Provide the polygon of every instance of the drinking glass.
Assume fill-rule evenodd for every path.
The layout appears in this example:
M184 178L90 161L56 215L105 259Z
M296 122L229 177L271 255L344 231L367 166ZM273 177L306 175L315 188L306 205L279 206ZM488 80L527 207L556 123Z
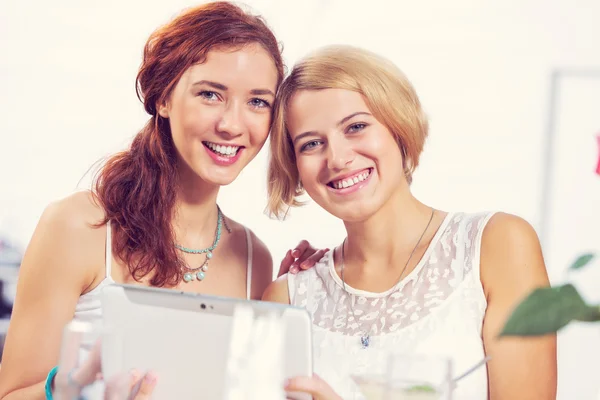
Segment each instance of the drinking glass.
M352 377L363 395L368 400L452 400L452 361L448 358L438 356L421 354L391 354L388 358L386 373L379 375L361 375Z
M70 321L63 330L58 369L54 382L53 398L57 400L77 400L81 399L92 400L126 400L129 395L129 375L125 372L110 376L102 376L102 344L111 341L113 350L120 342L119 338L99 322ZM120 362L117 357L113 362ZM111 370L121 370L118 368L111 368Z

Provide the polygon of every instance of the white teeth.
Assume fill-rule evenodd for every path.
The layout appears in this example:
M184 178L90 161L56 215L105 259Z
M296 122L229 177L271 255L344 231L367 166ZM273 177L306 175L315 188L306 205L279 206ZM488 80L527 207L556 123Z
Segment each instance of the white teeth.
M337 189L347 188L352 186L367 179L370 174L371 171L369 170L351 178L336 181L331 184Z
M238 146L226 146L218 145L214 143L210 142L204 142L210 149L219 154L225 156L234 156L238 151L240 147Z

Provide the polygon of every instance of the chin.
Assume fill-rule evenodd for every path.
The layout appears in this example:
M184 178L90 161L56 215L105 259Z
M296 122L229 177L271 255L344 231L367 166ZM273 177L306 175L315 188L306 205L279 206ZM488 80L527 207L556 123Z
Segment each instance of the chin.
M216 186L225 186L231 184L239 175L242 170L238 167L224 169L214 166L199 163L190 167L185 175L187 177L186 181L199 181L203 182L203 185Z
M239 175L239 170L238 172L229 174L204 174L200 175L201 179L205 182L212 185L219 186L226 186L234 182Z
M339 213L336 216L345 222L354 223L358 223L363 222L369 219L369 218L375 213L371 212L351 211L353 212L343 212Z
M365 204L365 202L353 202L350 204L335 204L330 202L326 204L320 204L322 208L323 208L329 213L345 222L353 222L351 223L363 222L369 219L379 208L371 204Z

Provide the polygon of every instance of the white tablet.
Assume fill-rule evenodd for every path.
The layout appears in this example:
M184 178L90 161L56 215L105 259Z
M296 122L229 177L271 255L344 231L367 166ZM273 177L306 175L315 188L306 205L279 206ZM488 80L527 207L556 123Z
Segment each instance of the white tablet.
M110 337L119 337L119 341L104 340L102 348L103 375L108 376L135 368L141 371L152 370L158 374L158 383L153 394L153 400L222 399L225 392L224 387L234 308L238 304L243 303L251 306L255 315L274 311L283 318L285 327L284 376L312 376L312 340L310 316L306 310L296 307L274 303L193 294L169 289L151 288L135 285L112 284L104 289L101 297L104 326L110 329ZM310 400L311 396L303 394L288 394L289 398Z

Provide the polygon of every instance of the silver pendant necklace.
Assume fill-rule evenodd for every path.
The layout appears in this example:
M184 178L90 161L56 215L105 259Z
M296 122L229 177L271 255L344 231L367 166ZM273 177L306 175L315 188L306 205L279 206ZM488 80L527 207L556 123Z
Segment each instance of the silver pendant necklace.
M345 261L345 245L347 240L347 236L343 242L341 248L341 278L343 286L344 291L349 295L350 299L350 304L352 312L352 317L356 319L356 314L354 308L354 295L348 292L345 281L344 277ZM416 244L413 249L397 281L398 283L401 279L412 257L429 227L432 221L435 211L433 207L429 221ZM363 349L365 349L369 347L371 340L370 333L372 329L372 324L369 331L364 330L360 336L360 343Z

